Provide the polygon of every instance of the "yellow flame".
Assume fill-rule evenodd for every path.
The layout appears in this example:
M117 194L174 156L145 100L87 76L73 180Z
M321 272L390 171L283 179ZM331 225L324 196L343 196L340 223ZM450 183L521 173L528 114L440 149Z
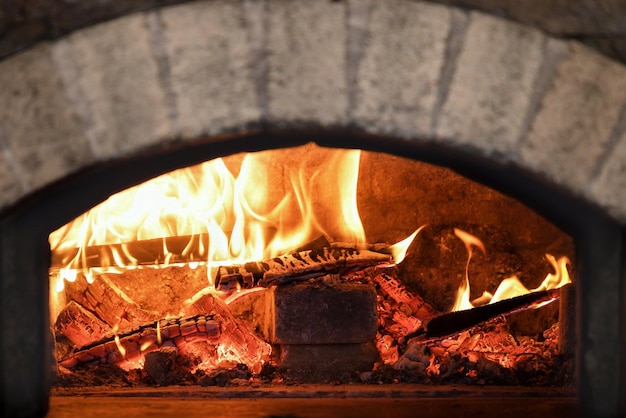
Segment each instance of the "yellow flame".
M399 264L405 259L408 249L415 238L426 226L426 224L421 226L408 237L396 243L389 247L393 258L394 264Z
M117 335L118 329L118 325L116 324L112 329L113 333L115 334L114 337L114 341L120 353L124 356L126 355L126 350L123 346L120 341L119 335Z
M567 267L570 262L567 257L562 257L557 260L552 254L546 254L545 256L554 269L554 273L549 273L540 285L536 288L530 290L523 285L519 279L515 276L504 279L499 285L493 295L485 291L481 297L470 302L469 265L472 255L472 247L476 246L484 253L486 253L485 248L481 241L477 238L459 229L455 229L455 233L465 244L468 254L465 279L461 284L457 292L457 296L452 311L456 311L468 309L485 304L489 304L534 292L559 288L571 282ZM534 304L531 308L536 308L545 305L551 301Z
M127 244L140 240L163 239L161 266L172 264L174 255L165 241L166 237L193 237L204 233L209 237L207 246L202 241L194 247L189 244L184 251L185 255L194 254L195 267L199 258L206 263L210 282L220 265L267 259L287 252L323 234L332 239L361 246L367 243L357 207L357 186L360 156L360 150L327 150L310 144L293 153L294 165L275 167L276 151L241 154L173 171L118 193L52 233L49 237L52 252L72 254L52 285L56 292L61 292L66 282L75 280L77 272L82 272L91 283L95 274L112 269L124 269L146 267L133 255ZM109 246L110 252L101 252L99 267L89 268L87 249L96 246ZM310 154L317 158L306 158Z
M473 246L478 247L486 256L486 250L483 243L476 237L460 229L456 228L454 230L455 235L464 242L468 255L465 272L465 277L458 290L456 300L454 305L452 311L471 309L473 306L470 301L469 267L470 262L473 255Z

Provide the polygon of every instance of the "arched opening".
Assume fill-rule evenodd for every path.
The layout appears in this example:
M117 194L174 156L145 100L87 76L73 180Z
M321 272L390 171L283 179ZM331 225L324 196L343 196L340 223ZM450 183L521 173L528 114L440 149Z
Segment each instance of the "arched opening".
M48 290L42 280L46 277L49 264L48 234L113 193L164 172L233 153L300 145L312 141L322 146L352 148L380 152L448 167L488 186L502 191L529 206L571 235L576 244L577 276L578 357L579 391L612 379L592 369L593 359L581 360L581 353L590 353L594 341L602 340L604 353L596 347L591 356L613 356L621 338L619 333L601 332L596 328L597 297L606 298L607 288L616 285L615 280L621 273L619 259L621 236L618 227L596 210L518 168L469 157L462 151L431 145L346 131L305 131L276 131L226 137L152 151L126 160L94 167L30 197L5 214L2 231L3 251L2 263L5 276L15 278L5 285L3 311L5 324L11 325L13 313L28 324L28 330L12 324L15 333L12 342L5 346L4 378L7 383L16 367L31 372L19 374L24 380L15 384L14 388L29 387L36 399L41 392L47 397L50 345L41 344L48 336ZM597 386L581 397L581 402L593 404L599 397ZM25 251L33 252L28 259L15 256ZM613 322L619 330L620 318L602 318ZM619 302L615 306L604 304L605 309L619 309ZM25 394L21 393L13 399L27 399ZM40 303L24 305L24 300L35 301ZM596 251L603 246L607 251ZM38 328L42 333L32 333Z

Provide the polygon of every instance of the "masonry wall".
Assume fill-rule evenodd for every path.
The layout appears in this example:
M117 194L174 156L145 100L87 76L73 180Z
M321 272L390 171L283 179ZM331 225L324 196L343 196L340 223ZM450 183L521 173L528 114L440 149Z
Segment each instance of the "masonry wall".
M84 167L166 145L194 141L207 135L279 127L348 128L425 143L433 142L523 168L595 204L622 223L626 221L626 109L626 68L578 43L555 40L537 30L477 12L423 2L388 0L384 1L310 2L271 1L261 2L200 1L176 5L130 15L81 30L52 42L44 42L0 62L0 203L5 209L29 194Z

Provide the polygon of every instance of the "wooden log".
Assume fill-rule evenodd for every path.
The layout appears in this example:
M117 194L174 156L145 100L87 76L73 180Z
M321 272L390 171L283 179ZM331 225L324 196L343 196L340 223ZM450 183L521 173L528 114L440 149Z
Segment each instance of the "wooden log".
M87 246L83 248L71 248L52 250L51 255L51 271L62 268L68 268L78 270L92 268L102 268L120 266L139 266L144 265L185 263L197 261L206 261L210 242L208 234L191 235L142 240L126 243Z
M83 308L89 311L112 328L116 326L120 333L130 329L135 325L155 320L159 317L158 313L143 309L104 275L98 275L90 285L83 277L79 277L74 283L70 283L67 287L67 298L76 302Z
M272 351L271 346L261 338L242 321L237 320L233 315L229 307L220 299L214 296L214 290L211 288L206 288L201 291L184 303L183 312L186 315L192 315L198 313L211 312L214 316L221 324L224 332L221 341L222 347L224 351L223 355L232 358L238 358L241 362L246 364L253 373L260 373L263 364L269 360Z
M427 322L424 336L426 339L442 337L456 333L475 326L501 315L505 315L513 313L520 310L526 309L532 305L559 298L561 289L554 289L542 291L534 292L524 295L504 300L494 303L466 310L446 313L436 317Z
M54 327L54 331L56 336L62 335L66 337L76 346L84 346L101 339L112 329L93 314L74 301L70 301L57 317Z
M374 276L374 282L379 286L382 293L394 300L398 304L403 303L409 306L411 311L410 315L422 321L428 320L438 315L439 314L435 308L423 298L409 291L394 277L386 273L382 273Z
M325 248L302 251L258 262L252 262L241 265L225 266L220 267L218 271L215 284L217 289L225 291L237 288L250 288L256 286L268 287L275 285L280 285L303 280L328 274L346 274L352 271L362 269L391 261L391 256L373 251L348 248L324 247Z
M81 364L90 363L105 363L121 365L125 363L135 363L145 354L159 349L164 346L181 347L188 343L200 341L218 342L221 335L221 324L211 315L200 315L155 321L151 323L142 325L128 332L121 334L109 334L100 340L89 345L77 349L68 356L59 360L59 364L67 368L73 368Z

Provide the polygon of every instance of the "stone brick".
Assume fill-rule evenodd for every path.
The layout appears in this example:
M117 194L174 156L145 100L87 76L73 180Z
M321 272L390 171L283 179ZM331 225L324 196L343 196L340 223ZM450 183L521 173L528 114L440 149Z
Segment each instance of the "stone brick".
M569 51L559 67L557 76L552 87L546 94L529 133L521 145L520 156L524 165L545 175L559 184L568 187L578 194L585 189L618 119L621 110L626 100L626 69L618 64L598 54L579 44L573 42L569 44Z
M293 124L300 122L311 122L326 125L332 125L345 123L348 103L345 71L346 61L346 45L345 4L341 2L331 2L324 0L312 0L304 2L277 0L268 3L267 29L268 33L267 51L268 55L268 116L271 122Z
M432 116L438 96L438 84L445 58L445 48L450 26L450 9L432 4L391 0L393 1L374 2L364 36L359 37L362 58L355 56L355 62L349 64L356 67L356 78L353 119L355 124L368 130L405 135L418 135L429 136ZM363 2L357 0L350 2L351 7L363 7ZM353 24L365 25L361 21Z
M308 382L324 382L350 376L354 373L372 370L375 362L379 360L379 355L373 342L359 344L302 345L289 345L281 346L280 362L278 367L285 377L292 378Z
M464 43L456 64L456 70L437 124L436 137L449 142L467 144L474 148L479 148L487 154L511 155L521 134L533 91L533 85L543 57L545 38L539 31L479 13L472 13Z
M51 45L44 44L2 62L0 69L0 124L6 144L5 155L13 159L11 163L25 191L36 189L62 177L90 162L93 158L88 144L85 140L84 121L67 96L66 86L53 57ZM16 194L15 186L9 184L7 188Z
M261 112L258 105L253 74L254 63L250 48L244 10L241 2L219 1L199 2L166 8L161 11L161 17L163 22L165 47L171 68L171 81L176 101L182 136L187 138L216 133L229 128L240 128L259 120Z
M16 163L10 150L6 144L6 140L4 139L2 127L0 125L0 142L3 154L3 158L0 158L0 208L10 205L17 200L23 195L24 191L14 169L12 169L11 165Z
M153 52L145 14L136 14L76 32L68 38L70 49L68 56L74 62L81 103L90 119L90 129L88 133L94 149L99 157L119 156L152 144L161 139L171 136L171 126L165 102L165 95L158 78L158 66Z
M377 327L376 292L374 286L354 283L335 283L325 284L318 282L314 283L301 283L275 287L267 293L265 334L270 342L278 344L343 344L368 342L375 337Z
M626 225L626 183L626 132L623 132L618 142L615 146L604 164L601 168L599 174L593 181L588 192L590 198L608 211L608 213Z

